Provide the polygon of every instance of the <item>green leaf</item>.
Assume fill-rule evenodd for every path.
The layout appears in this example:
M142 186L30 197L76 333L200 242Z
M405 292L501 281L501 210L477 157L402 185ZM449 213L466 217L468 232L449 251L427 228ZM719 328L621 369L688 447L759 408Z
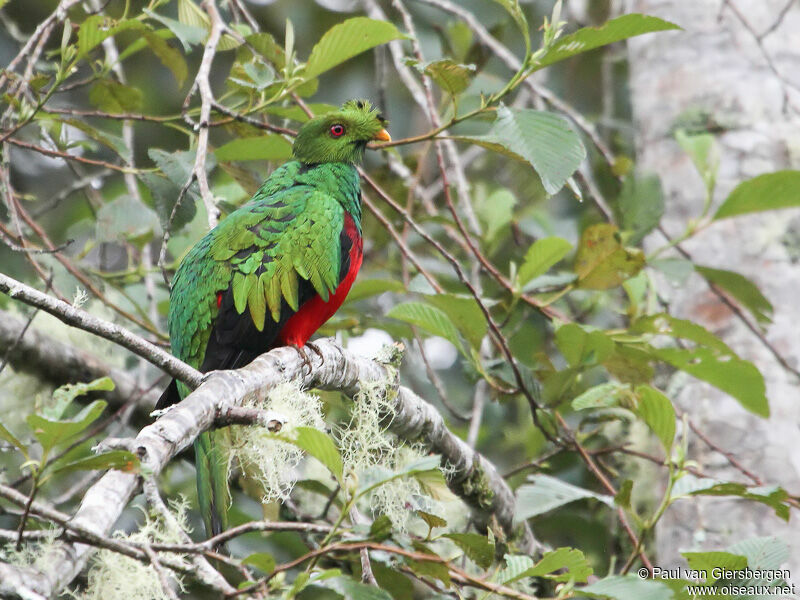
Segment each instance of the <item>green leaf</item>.
M118 197L111 201L101 206L96 215L96 239L103 242L144 240L148 241L160 223L156 213L147 206L143 205L138 199L126 194Z
M458 499L450 490L448 486L442 470L438 468L418 471L412 475L419 483L423 491L429 496L435 500L442 502L447 502L454 501Z
M121 450L115 450L104 453L85 457L72 461L64 463L56 461L50 465L49 470L54 473L58 473L62 474L78 470L101 470L114 469L131 473L138 473L140 470L140 462L138 457L129 451Z
M450 59L442 59L430 63L425 66L424 73L430 77L437 85L449 95L454 97L466 90L470 83L475 71L475 66L460 64Z
M426 576L441 581L446 587L450 587L451 583L450 575L447 566L441 562L405 559L406 565L418 576ZM360 600L360 598L353 597L353 600Z
M671 589L660 581L643 579L633 575L612 575L579 589L581 596L587 595L597 598L609 598L615 600L672 600L673 596Z
M717 211L713 218L715 220L756 212L795 207L800 206L800 170L785 170L765 174L755 177L740 184L733 190Z
M267 575L273 574L276 564L275 558L271 554L263 552L259 552L250 554L241 561L243 565L249 565L255 567Z
M54 390L52 395L53 399L52 405L43 407L41 414L48 419L57 420L62 418L66 410L75 398L85 395L93 391L111 391L115 389L115 385L111 378L106 376L86 383L66 384Z
M649 333L660 335L666 335L691 341L697 344L705 346L720 354L735 356L734 352L720 339L702 326L689 320L679 319L665 313L660 313L639 319L630 327L629 331L634 334Z
M675 348L664 348L655 350L654 355L675 367L711 384L730 395L749 411L766 418L770 413L765 384L762 373L750 362L734 356L720 355L707 348L698 347L690 350Z
M508 582L518 579L521 574L534 565L534 561L531 557L523 555L513 555L505 554L504 558L506 565L492 577L493 581L504 585Z
M566 256L572 246L569 242L559 237L546 237L538 240L531 245L526 254L523 262L518 271L518 284L520 288L524 287L530 281L544 274L552 267Z
M621 16L608 21L600 27L585 27L556 41L545 54L536 61L537 70L565 59L599 47L640 35L652 32L681 29L679 26L656 17L633 13Z
M442 536L451 540L461 549L470 560L483 569L488 569L494 561L495 549L495 544L489 540L486 536L474 533L449 533Z
M453 139L474 143L519 160L529 163L537 172L547 193L551 196L561 189L586 156L586 151L578 135L564 118L551 112L509 108L501 105L497 110L497 117L488 133L481 136L457 136Z
M619 200L619 211L621 218L622 229L631 232L631 236L626 242L631 245L638 245L645 236L657 226L664 212L665 208L660 179L654 175L639 177L628 175L623 182Z
M526 42L526 46L530 45L529 38L529 28L527 20L518 0L493 0L498 4L499 4L511 15L524 37Z
M347 296L346 302L351 303L370 297L387 292L392 292L401 293L406 290L405 286L401 281L392 279L364 279L355 283L351 289Z
M546 577L555 581L564 582L572 580L576 582L585 582L593 572L584 555L580 550L568 547L562 547L544 554L541 560L512 579L505 583L510 583L526 577ZM565 568L567 572L555 575L551 573Z
M354 17L334 26L326 32L312 50L306 65L304 76L307 80L316 77L343 62L365 51L393 40L406 37L390 22L371 19L366 17Z
M676 499L682 497L702 495L707 496L734 496L764 504L772 508L777 516L786 521L789 521L789 506L786 502L789 496L785 490L778 486L770 486L748 487L743 484L718 480L711 478L700 478L690 474L685 474L676 481L672 489L671 498Z
M514 518L515 522L522 521L534 516L548 512L567 503L586 498L594 498L613 508L613 498L609 496L598 494L582 488L572 485L554 477L539 474L529 478L531 483L520 486L516 493L516 508Z
M148 189L152 197L154 207L162 229L167 229L170 217L180 194L180 188L167 178L151 172L139 172L138 176ZM170 228L173 233L178 231L193 220L196 214L196 195L188 191L181 200L181 204L177 209ZM192 184L195 189L197 184Z
M393 531L393 526L390 518L386 515L381 515L373 521L370 527L369 534L370 539L378 541L382 541L390 537Z
M321 462L341 483L343 476L343 465L341 456L336 446L329 435L312 427L297 427L292 430L292 435L291 442L296 445Z
M440 309L428 304L417 302L407 302L396 306L387 313L387 317L403 321L419 327L427 333L432 335L441 337L449 341L461 352L465 354L464 348L454 324L445 312Z
M656 435L662 443L668 456L674 440L676 427L674 407L668 398L658 390L646 385L638 386L636 391L639 398L637 412Z
M9 430L0 422L0 439L2 439L13 445L23 453L23 455L27 455L27 447Z
M182 24L204 29L207 32L210 30L210 20L207 14L201 9L191 0L178 0L178 16L179 20ZM207 33L203 39L207 38Z
M136 112L141 110L143 103L143 94L141 90L135 87L124 85L111 79L100 79L93 84L89 93L89 99L91 104L104 111L112 113L117 113Z
M447 526L447 521L443 518L437 515L421 510L417 510L416 513L428 526L430 530ZM386 517L383 514L382 517Z
M690 134L683 129L678 129L675 134L676 140L684 151L688 154L701 177L709 194L713 191L716 181L716 177L719 164L719 153L714 136L708 133Z
M51 420L36 414L29 415L26 420L33 433L46 452L58 445L67 442L84 431L101 415L107 404L103 401L97 400L83 408L73 419L63 420Z
M573 410L583 410L593 408L605 408L619 405L620 397L628 392L628 387L614 382L597 385L591 388L586 391L573 400L571 404Z
M279 117L289 119L303 123L307 122L310 118L303 109L298 106L295 105L291 106L269 106L264 109L265 113L275 115ZM323 103L307 103L306 106L315 116L318 116L337 111L338 107L334 105Z
M219 161L276 160L290 158L292 146L284 137L278 134L269 134L263 136L239 138L225 144L215 150L214 154Z
M774 307L753 282L736 272L695 265L695 270L709 282L718 286L730 294L744 307L750 312L759 323L768 324L772 322L771 317Z
M501 188L492 192L483 202L478 205L476 212L486 226L484 234L484 239L486 243L490 243L494 240L498 233L510 223L513 217L513 208L517 202L516 198L512 192L505 188Z
M341 576L324 580L324 586L340 594L347 600L392 600L392 596L386 591L371 585L367 585L345 576Z
M149 31L145 31L144 35L148 45L161 62L165 66L171 71L177 82L179 87L182 86L188 74L188 68L182 54L177 50L171 47L165 40Z
M686 558L690 568L696 570L705 571L708 575L708 581L715 581L712 573L713 569L718 568L737 570L747 567L748 560L745 556L722 551L712 551L708 552L680 552Z
M630 479L626 479L621 484L617 493L614 498L615 505L629 511L631 507L631 500L633 485L633 481Z
M453 294L426 295L427 302L445 312L457 329L475 350L478 350L488 329L488 324L484 315L474 298L461 296Z
M83 58L93 49L109 37L113 36L122 31L132 29L144 29L145 27L141 22L131 19L132 20L117 21L109 17L101 15L90 15L81 25L78 32L77 55L77 59Z
M575 323L569 323L558 327L555 337L557 346L571 366L600 363L613 352L614 343L603 331L589 330Z
M205 27L200 27L187 24L155 13L146 8L143 10L145 14L161 23L170 30L181 43L186 53L191 52L191 46L203 43L208 33Z
M790 557L790 551L787 542L777 537L769 536L748 539L735 543L727 549L730 553L744 555L747 559L749 568L756 570L777 569L784 565Z
M622 247L616 225L602 223L587 227L581 236L575 260L574 270L579 277L578 286L585 289L593 289L600 290L616 287L625 280L637 274L643 267L645 263L644 254L638 249Z

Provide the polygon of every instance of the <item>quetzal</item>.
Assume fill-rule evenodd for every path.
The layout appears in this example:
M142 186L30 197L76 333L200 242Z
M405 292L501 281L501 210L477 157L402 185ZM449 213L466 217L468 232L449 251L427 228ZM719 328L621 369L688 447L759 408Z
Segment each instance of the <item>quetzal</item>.
M293 145L293 159L273 172L248 203L231 213L197 243L183 258L172 283L168 319L172 354L203 372L241 367L265 351L287 344L302 349L313 333L338 310L350 290L362 262L360 179L356 167L362 160L367 143L374 140L390 141L385 119L365 101L350 100L335 112L311 119L301 127ZM229 497L224 431L208 431L195 441L198 499L208 535L215 535L226 528ZM185 397L190 389L174 379L159 401L157 408L167 407Z

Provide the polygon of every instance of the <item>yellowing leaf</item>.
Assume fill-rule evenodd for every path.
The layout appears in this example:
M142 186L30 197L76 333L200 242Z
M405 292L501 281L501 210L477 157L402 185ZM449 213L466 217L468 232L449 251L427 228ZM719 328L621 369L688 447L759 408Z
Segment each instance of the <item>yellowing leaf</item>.
M637 249L623 247L619 239L617 226L609 224L597 224L587 228L581 237L576 257L574 270L578 276L578 288L602 290L617 286L626 279L635 275L643 268L645 261L643 253Z

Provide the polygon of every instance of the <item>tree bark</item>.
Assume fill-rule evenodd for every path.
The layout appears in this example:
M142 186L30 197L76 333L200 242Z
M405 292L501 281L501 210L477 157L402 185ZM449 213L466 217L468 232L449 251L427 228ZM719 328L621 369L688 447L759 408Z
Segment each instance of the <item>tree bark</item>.
M721 157L714 203L718 206L736 184L760 174L800 166L800 71L796 67L800 58L800 4L786 0L739 1L626 0L626 11L652 14L679 24L685 31L642 36L629 41L630 82L635 125L638 168L660 175L666 200L665 230L675 237L703 209L704 187L691 162L673 139L673 128L680 115L699 110L722 129L717 138ZM699 321L730 344L742 357L753 361L765 377L771 412L769 420L754 416L729 397L699 382L688 380L677 395L677 403L716 444L731 452L768 484L779 484L795 495L800 491L800 447L797 443L800 418L798 377L784 369L761 341L694 274L687 284L667 290L674 315ZM766 329L766 338L796 370L800 353L797 323L800 318L800 280L797 269L800 214L794 209L723 220L684 244L697 264L738 271L756 283L775 307L774 322ZM800 573L800 526L796 520L787 525L770 510L747 502L717 498L682 500L666 513L657 530L658 566L684 564L679 551L722 549L740 540L756 536L776 535L791 545L790 571ZM693 450L704 471L724 479L746 481L729 463L690 432ZM663 238L655 233L648 242L662 244Z

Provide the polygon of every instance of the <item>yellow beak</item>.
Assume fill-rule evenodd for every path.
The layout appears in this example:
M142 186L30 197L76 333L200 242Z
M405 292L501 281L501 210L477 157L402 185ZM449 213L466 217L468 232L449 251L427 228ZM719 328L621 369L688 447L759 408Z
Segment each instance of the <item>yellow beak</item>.
M383 128L374 136L373 140L387 142L392 142L391 137L387 130Z

